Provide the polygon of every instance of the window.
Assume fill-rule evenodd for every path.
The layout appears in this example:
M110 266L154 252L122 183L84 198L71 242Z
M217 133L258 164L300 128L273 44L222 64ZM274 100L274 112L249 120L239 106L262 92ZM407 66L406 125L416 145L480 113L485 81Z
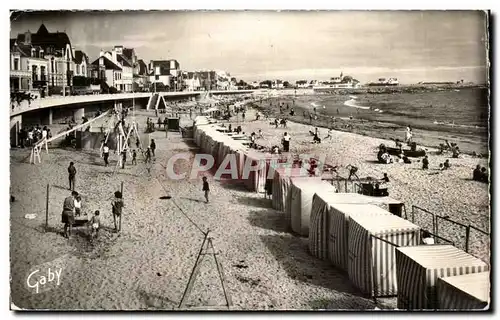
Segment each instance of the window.
M45 68L45 66L41 66L40 68L41 78L42 81L46 81Z
M20 59L16 58L14 60L14 70L19 70L19 60Z
M76 65L76 74L79 75L80 73L80 65Z
M33 81L38 81L38 78L37 67L38 66L34 65L32 67L32 77Z
M54 69L54 58L51 58L51 71L53 74L55 70Z
M155 80L159 80L159 75L155 75Z
M83 76L87 76L85 71L85 67L83 65L82 68L82 72Z

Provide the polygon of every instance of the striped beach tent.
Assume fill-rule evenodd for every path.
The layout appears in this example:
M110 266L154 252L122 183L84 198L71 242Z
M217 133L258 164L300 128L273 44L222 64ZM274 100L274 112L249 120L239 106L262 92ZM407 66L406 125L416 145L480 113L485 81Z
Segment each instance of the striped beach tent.
M312 255L316 257L324 260L328 259L328 252L330 252L331 230L330 224L332 207L336 204L373 204L388 209L391 203L402 203L389 197L372 197L355 193L336 193L336 192L321 190L314 195L313 200L311 215L309 238L309 249Z
M272 187L272 205L274 209L284 212L291 183L290 178L293 177L309 176L305 169L288 165L289 166L282 166L274 169L274 175Z
M290 225L292 230L298 234L305 236L309 236L309 229L313 198L315 193L320 190L335 192L336 189L330 184L324 181L322 181L320 177L316 176L314 177L292 177L289 195L289 199L290 199L286 208L287 214L290 218Z
M482 272L477 273L441 278L438 278L437 285L438 309L451 310L484 310L488 307L490 299L490 272Z
M350 216L348 238L348 260L347 267L349 278L354 285L364 293L372 297L389 296L393 296L397 294L398 290L398 286L396 274L396 263L395 252L396 246L414 246L420 244L420 227L406 220L394 215L386 215L382 216L372 215L358 215L354 216Z
M257 169L249 171L247 174L243 173L245 175L248 175L248 177L243 176L246 185L249 190L260 193L264 192L267 175L267 168L265 155L249 148L245 154L245 160L244 167L250 168L250 166L257 166Z
M488 265L484 262L461 250L451 245L423 245L412 247L404 247L396 249L397 272L397 279L399 286L397 304L399 309L415 310L430 309L435 309L438 307L436 294L436 284L438 277L445 277L475 273L484 272L489 270Z
M365 215L378 216L380 220L386 218L382 216L393 215L388 211L377 206L369 204L332 204L330 207L329 218L330 216L329 227L327 230L329 236L328 243L328 259L337 267L342 270L347 271L348 259L349 227L350 217L356 217L360 215Z

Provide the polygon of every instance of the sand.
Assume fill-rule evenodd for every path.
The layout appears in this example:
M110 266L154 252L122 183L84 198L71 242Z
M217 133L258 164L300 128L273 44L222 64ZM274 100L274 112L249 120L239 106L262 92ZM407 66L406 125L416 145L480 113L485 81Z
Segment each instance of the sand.
M151 134L157 145L157 158L152 171L153 177L148 177L143 165L128 167L112 177L116 157L112 157L111 167L105 168L97 151L78 152L51 148L49 155L42 154L42 164L32 165L21 161L29 155L29 150L11 150L11 194L17 198L11 207L11 297L14 304L21 308L108 310L142 310L175 309L180 301L204 236L181 212L176 204L205 231L208 227L225 274L234 310L344 309L374 309L374 301L362 297L349 281L348 277L332 268L330 263L313 258L308 252L307 240L288 233L282 214L271 208L271 201L234 184L221 184L209 177L211 188L211 203L204 204L200 180L167 180L161 164L177 152L197 152L192 141L182 139L179 133L169 132L167 139L162 131ZM291 151L326 153L331 164L356 164L360 169L360 175L379 177L386 171L391 179L390 196L405 201L408 210L414 204L489 231L489 203L487 186L470 180L472 169L479 160L467 157L450 160L453 168L436 176L422 171L419 163L382 165L374 163L376 156L375 149L383 140L342 132L334 132L332 140L319 145L310 145L309 126L289 122L287 130L292 136ZM63 199L68 195L66 169L70 161L74 161L77 169L77 190L83 195L84 211L101 210L103 226L100 239L92 246L81 233L67 240L59 234L62 230L60 219ZM187 303L188 307L217 308L225 303L213 258L207 255ZM66 261L60 285L47 292L34 294L24 287L29 268L61 257ZM122 233L118 235L112 232L113 223L109 199L120 186L124 182L125 207ZM278 143L284 129L274 129L263 120L244 123L242 128L248 133L263 128L267 143ZM43 233L45 219L45 191L50 183L49 230ZM444 156L430 155L431 169L444 160ZM395 307L395 299L381 299L381 307ZM181 172L191 170L185 161L175 166ZM145 114L138 115L141 128L145 128ZM32 221L24 218L28 213L38 214ZM168 194L172 200L158 199ZM246 119L253 119L250 112Z
M11 283L12 303L21 308L109 310L175 309L180 301L203 239L203 234L187 220L175 205L173 200L203 229L210 228L213 242L224 270L228 288L235 310L290 309L374 309L373 301L362 297L345 276L333 270L328 263L311 258L307 250L307 240L287 233L281 214L271 209L271 200L264 200L262 196L234 186L221 185L211 180L211 204L202 203L201 180L167 181L160 163L177 152L192 152L196 150L191 142L183 140L178 133L170 132L167 139L164 132L156 132L151 135L157 142L157 159L152 172L170 192L172 200L159 200L167 193L155 178L148 178L141 165L123 170L113 178L111 173L116 160L112 158L112 167L105 168L97 152L79 152L51 148L49 156L42 154L42 164L33 165L19 162L29 154L28 150L11 150L11 193L17 198L11 208ZM68 240L61 236L62 226L60 219L63 199L68 195L66 169L69 161L74 161L77 169L77 189L83 196L84 212L100 209L103 226L99 240L91 246L82 231ZM187 303L187 307L217 308L225 302L213 259L207 256ZM29 268L58 258L64 259L65 263L60 285L47 292L34 294L24 286ZM125 203L123 229L119 236L111 231L113 224L109 199L114 191L119 190L121 181L124 182ZM50 186L49 230L44 234L45 210L45 193L47 182ZM31 221L23 217L28 213L36 213L37 217ZM185 162L181 162L177 169L190 170ZM141 126L145 128L145 116L141 117Z

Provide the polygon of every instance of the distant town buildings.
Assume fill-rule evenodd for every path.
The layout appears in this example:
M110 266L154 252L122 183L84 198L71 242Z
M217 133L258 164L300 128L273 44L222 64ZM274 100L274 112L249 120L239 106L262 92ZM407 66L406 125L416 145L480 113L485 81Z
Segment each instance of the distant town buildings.
M182 70L179 62L175 59L163 60L152 60L148 63L138 57L134 48L127 48L118 44L109 50L100 50L99 57L91 59L84 51L73 48L66 32L50 32L43 23L35 34L27 31L10 40L10 87L12 92L30 92L40 96L55 95L87 94L99 87L101 93L132 92L218 90L235 90L249 86L243 82L239 82L226 71L205 70L199 71L186 71Z

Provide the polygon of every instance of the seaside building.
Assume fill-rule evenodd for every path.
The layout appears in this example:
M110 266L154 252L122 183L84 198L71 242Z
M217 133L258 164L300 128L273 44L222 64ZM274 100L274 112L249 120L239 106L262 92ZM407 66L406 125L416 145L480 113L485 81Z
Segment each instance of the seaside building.
M10 40L11 60L11 88L14 90L30 90L38 92L42 96L49 94L69 94L71 90L74 67L74 55L69 38L65 32L49 32L43 23L36 33L27 32L20 34L15 38Z
M183 73L182 71L183 90L188 91L196 91L200 90L201 84L200 79L197 73L195 72L188 72L184 71Z
M181 74L180 65L178 61L172 59L170 60L151 60L149 66L149 80L152 84L154 88L158 89L158 84L160 84L160 87L164 87L168 91L180 91L182 87Z
M74 50L73 57L74 55L73 62L75 66L74 72L74 76L86 77L86 79L90 75L88 70L89 60L88 56L82 51L80 50Z
M134 66L133 79L134 77L134 91L147 91L149 88L149 72L147 64L141 59L138 59Z
M123 83L119 82L122 78L122 67L113 61L111 52L102 52L99 58L95 60L92 64L94 67L92 78L98 79L102 81L101 85L105 84L104 91L112 91L117 90L119 84Z

